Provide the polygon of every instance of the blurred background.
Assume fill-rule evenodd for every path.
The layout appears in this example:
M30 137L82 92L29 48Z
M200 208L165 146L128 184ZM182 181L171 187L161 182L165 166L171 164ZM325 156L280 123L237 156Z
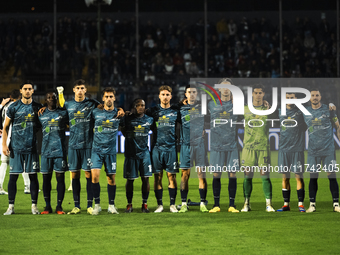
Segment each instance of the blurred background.
M25 1L14 0L4 3L0 11L0 97L7 97L8 93L19 86L24 80L32 80L35 85L35 99L43 102L45 90L64 85L66 100L73 97L72 89L74 80L81 78L85 80L88 87L88 97L100 99L100 91L105 87L113 87L118 91L117 106L127 108L132 100L137 97L145 98L148 108L158 103L158 86L165 84L170 85L174 90L174 103L182 96L182 86L188 84L190 78L217 77L244 78L332 78L332 85L322 84L322 88L332 97L333 102L337 103L337 82L335 78L339 77L339 0L309 1L275 0L253 1L195 0L73 0Z

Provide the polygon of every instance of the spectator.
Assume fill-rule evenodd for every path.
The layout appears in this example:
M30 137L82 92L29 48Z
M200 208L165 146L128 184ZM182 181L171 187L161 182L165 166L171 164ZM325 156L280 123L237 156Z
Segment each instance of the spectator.
M152 38L151 34L147 34L147 37L144 41L143 46L146 48L152 48L150 49L154 48L155 44L153 39Z
M221 41L228 35L228 25L225 19L226 18L222 18L221 20L217 22L216 26L216 30L218 34L219 38L220 42Z
M45 19L43 26L42 27L42 31L41 31L43 43L46 45L49 45L50 43L50 37L52 33L52 29L51 27Z
M87 22L82 22L81 25L80 36L81 34L80 41L80 49L85 50L85 46L88 54L92 53L91 52L90 45L90 35Z
M112 47L114 42L114 24L113 24L111 19L107 17L105 27L104 26L105 33L105 38L107 42L109 47Z

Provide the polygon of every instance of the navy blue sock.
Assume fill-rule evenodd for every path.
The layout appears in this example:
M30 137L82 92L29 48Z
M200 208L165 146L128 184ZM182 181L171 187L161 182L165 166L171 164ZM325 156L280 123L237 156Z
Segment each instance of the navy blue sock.
M282 194L283 196L284 202L288 202L289 204L290 200L291 190L282 190Z
M163 195L163 189L159 189L161 190L154 190L156 199L157 200L157 204L159 205L163 205L162 199Z
M304 188L302 189L297 190L298 202L304 202L305 194L305 189Z
M180 190L181 196L181 201L183 202L187 202L187 200L188 190L181 190L183 189Z
M331 194L332 194L333 201L334 202L332 203L339 202L339 188L338 183L336 178L329 178L329 182Z
M65 178L64 174L59 175L61 176L56 177L57 181L57 206L61 208L63 200L64 200L65 190Z
M97 183L92 183L93 196L94 198L95 204L100 204L100 186L99 182Z
M208 190L204 189L199 189L200 198L200 202L205 202L206 200L206 191Z
M16 183L18 178L18 174L10 174L8 185L8 196L9 204L14 204L17 190L17 186Z
M170 205L175 205L175 202L177 194L177 188L168 188L170 200Z
M47 173L49 174L43 174L43 192L46 205L46 207L51 207L51 183L52 173Z
M30 182L30 188L32 204L37 204L38 198L39 188L39 184L36 172L35 174L29 174Z
M143 204L147 204L148 197L149 195L149 191L142 191L142 202Z
M235 200L237 185L237 179L236 177L233 177L229 178L228 193L229 191L229 205L230 207L234 207L235 205Z
M221 179L219 178L213 178L213 187L214 203L214 207L219 207L220 205L220 199L221 183Z
M81 208L80 207L80 191L81 189L80 180L79 178L77 179L72 179L73 198L74 200L75 207Z
M311 172L310 176L309 189L309 194L310 202L315 202L316 200L316 196L318 188L318 184L317 182L318 174L312 174Z
M126 196L128 204L132 204L133 194L133 192L126 192Z
M93 203L93 197L94 199L92 188L92 182L91 178L86 178L87 184L86 188L87 190L87 208L92 207Z
M116 185L109 185L108 183L107 188L109 201L109 205L114 205L114 203L116 192Z

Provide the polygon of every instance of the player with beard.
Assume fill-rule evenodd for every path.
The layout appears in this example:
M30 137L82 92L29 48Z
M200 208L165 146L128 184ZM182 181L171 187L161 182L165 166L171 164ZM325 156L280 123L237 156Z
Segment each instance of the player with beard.
M336 125L337 132L337 136L340 140L340 126L335 111L330 111L328 106L321 103L321 94L318 88L311 89L311 97L310 99L311 105L306 108L312 115L304 115L304 119L308 129L309 138L307 166L306 171L310 173L309 193L310 203L310 207L305 211L308 213L316 212L316 196L318 188L318 184L317 181L319 176L319 172L323 171L327 172L331 194L333 199L333 210L336 212L340 212L339 201L339 188L335 173L338 171L335 156L335 150L333 136L333 129L332 124Z
M42 105L34 101L32 98L34 92L33 83L28 80L20 85L20 92L22 96L22 99L15 102L8 109L3 129L2 146L2 151L5 156L10 156L10 177L8 185L8 192L9 206L4 215L9 215L14 214L14 205L17 188L16 182L19 174L24 172L29 173L29 177L31 182L30 189L32 202L32 206L31 208L32 214L40 214L37 205L39 186L37 175L39 171L39 156L37 152L37 143L36 132L39 127L38 114L37 114ZM11 142L9 148L7 145L7 140L9 127L12 123Z

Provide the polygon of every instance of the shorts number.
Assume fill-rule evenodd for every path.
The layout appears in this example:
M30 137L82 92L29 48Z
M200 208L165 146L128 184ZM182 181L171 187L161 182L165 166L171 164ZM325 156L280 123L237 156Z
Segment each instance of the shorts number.
M38 169L37 162L33 162L33 169Z
M174 167L173 169L177 169L178 168L178 164L179 163L175 162L173 163Z
M234 167L238 167L239 165L239 160L237 159L233 159L233 165Z
M112 163L112 169L115 170L116 170L116 163Z
M151 174L152 170L152 166L150 165L148 165L149 171Z

